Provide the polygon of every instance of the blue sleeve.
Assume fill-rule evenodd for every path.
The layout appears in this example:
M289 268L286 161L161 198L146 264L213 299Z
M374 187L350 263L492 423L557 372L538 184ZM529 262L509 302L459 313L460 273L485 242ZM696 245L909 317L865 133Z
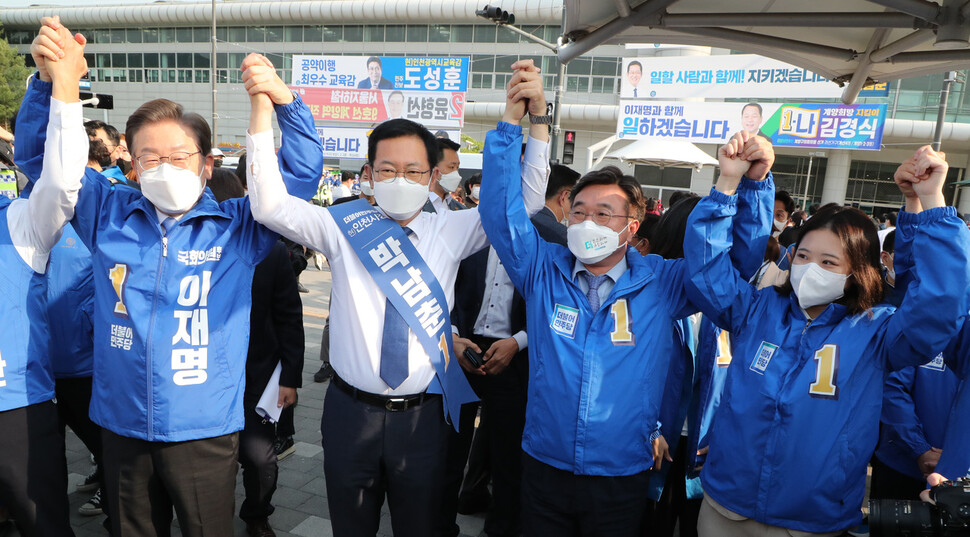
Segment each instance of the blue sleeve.
M970 427L966 427L970 420L970 382L964 380L961 384L949 416L941 457L935 471L951 480L970 475Z
M309 201L316 193L323 169L322 147L319 136L315 128L313 116L299 96L294 95L294 100L289 104L275 106L277 120L282 133L281 144L278 154L280 170L288 193Z
M968 311L968 287L970 283L970 232L953 207L941 207L923 211L915 215L914 232L912 243L913 259L911 279L902 303L889 320L876 355L893 370L925 363L928 356L935 356L944 350L962 327ZM966 362L970 357L960 356L959 361Z
M944 359L947 365L959 378L964 379L970 378L970 322L965 322L956 337L952 339L943 352Z
M895 274L895 288L905 290L912 279L913 259L913 241L917 230L916 225L918 214L909 213L904 210L899 210L895 232L893 262Z
M527 300L536 276L536 270L549 246L539 235L528 215L522 198L520 157L522 141L521 127L500 121L496 129L487 133L484 147L483 168L479 210L483 227L511 280Z
M737 213L738 199L736 195L726 195L712 188L710 195L702 199L691 213L687 224L684 246L688 277L688 298L716 325L733 333L745 320L746 314L755 296L755 290L739 273L732 263L730 255L733 244L734 217Z
M741 277L747 281L751 279L762 265L771 229L774 204L774 186L772 181L754 181L743 177L738 189L737 216L736 214L733 231L734 238L730 256Z
M882 431L888 438L897 442L914 464L917 458L932 447L927 440L921 423L916 413L915 403L912 395L916 377L916 367L910 367L894 372L889 375L884 389L881 422Z
M39 178L42 170L47 127L49 120L50 101L52 94L52 83L42 81L35 75L30 82L17 115L16 122L18 134L15 147L15 163L27 177L32 184Z

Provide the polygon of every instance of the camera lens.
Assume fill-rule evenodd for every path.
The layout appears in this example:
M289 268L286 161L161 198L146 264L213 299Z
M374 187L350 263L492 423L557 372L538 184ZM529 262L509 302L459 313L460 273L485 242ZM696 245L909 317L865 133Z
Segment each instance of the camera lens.
M872 537L914 537L921 536L932 537L940 534L941 524L939 515L931 505L923 502L898 500L870 500L869 526Z

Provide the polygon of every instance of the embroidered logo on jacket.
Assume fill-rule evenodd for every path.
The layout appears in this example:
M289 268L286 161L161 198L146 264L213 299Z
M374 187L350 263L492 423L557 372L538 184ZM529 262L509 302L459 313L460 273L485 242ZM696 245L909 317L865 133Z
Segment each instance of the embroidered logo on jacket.
M946 367L942 353L940 353L929 362L920 366L921 367L937 371L944 371Z

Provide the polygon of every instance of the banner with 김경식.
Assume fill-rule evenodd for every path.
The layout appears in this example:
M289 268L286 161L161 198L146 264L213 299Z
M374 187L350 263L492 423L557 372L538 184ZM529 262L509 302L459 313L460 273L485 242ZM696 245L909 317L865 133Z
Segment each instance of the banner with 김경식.
M625 139L654 138L676 139L696 143L722 144L737 131L744 130L765 136L777 147L797 147L872 150L880 150L886 114L886 104L862 104L854 105L832 104L743 103L622 100L620 104L617 132L618 137Z

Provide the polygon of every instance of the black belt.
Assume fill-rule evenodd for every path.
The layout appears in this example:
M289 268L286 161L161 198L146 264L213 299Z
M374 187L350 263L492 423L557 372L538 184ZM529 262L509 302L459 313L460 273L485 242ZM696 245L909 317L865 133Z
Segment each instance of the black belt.
M440 394L431 394L424 392L416 394L400 396L388 396L370 393L358 389L354 387L335 374L330 381L342 391L353 398L361 402L386 409L393 412L406 410L410 408L416 407L426 402L440 397Z

